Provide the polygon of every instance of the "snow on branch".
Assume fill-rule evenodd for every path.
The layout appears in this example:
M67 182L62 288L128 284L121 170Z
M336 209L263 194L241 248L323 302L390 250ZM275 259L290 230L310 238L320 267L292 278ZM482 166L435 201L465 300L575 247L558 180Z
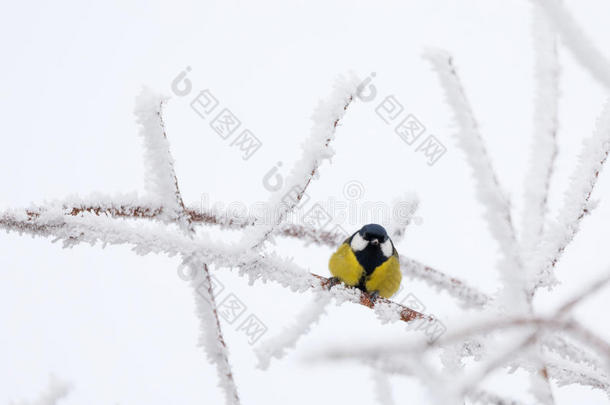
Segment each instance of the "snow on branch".
M451 403L464 404L463 400L458 402L449 402L456 399L448 386L451 380L446 379L440 374L436 372L422 360L420 353L410 354L406 357L396 353L380 355L377 353L347 349L345 350L333 350L320 353L312 358L315 360L352 360L360 361L373 369L377 373L382 373L386 375L400 375L414 378L418 380L429 388L431 395L437 397L437 403L445 405ZM473 390L463 396L474 404L491 405L522 405L522 403L493 393L487 390Z
M450 55L446 52L441 50L428 50L424 55L430 62L437 73L448 103L453 111L459 130L456 135L458 139L458 145L463 149L476 181L476 190L478 198L485 208L485 216L492 235L499 243L503 258L498 265L502 281L501 299L500 303L516 312L524 312L527 308L521 308L527 301L522 297L525 283L519 270L522 266L513 223L509 201L502 189L480 134L478 125L475 119Z
M374 392L377 399L380 405L395 405L396 403L392 394L392 390L391 383L389 377L387 373L381 370L372 369L371 378L373 382L374 386Z
M543 232L551 176L557 153L556 136L558 125L559 71L555 34L546 16L538 4L533 4L532 32L534 47L535 81L536 85L535 94L533 127L530 163L524 185L525 199L522 220L522 229L521 244L525 257L530 257L534 252L536 246Z
M201 321L201 332L199 343L204 349L210 362L216 364L217 372L219 379L219 384L225 395L225 403L229 405L239 405L240 401L230 364L228 358L228 350L222 332L215 300L212 290L212 286L208 266L194 259L186 258L182 264L191 267L192 273L197 275L202 274L202 277L193 277L190 282L194 292L198 317Z
M296 292L312 291L316 292L328 289L329 279L309 272L288 259L284 259L274 253L261 254L251 251L244 252L230 245L202 237L194 240L181 233L158 224L136 225L93 214L82 213L78 216L74 216L57 207L37 216L29 216L26 210L11 210L0 213L0 228L10 231L29 234L33 236L54 237L56 241L63 241L65 247L70 247L78 243L124 245L131 245L133 251L141 255L153 253L189 257L219 268L237 268L240 275L248 277L251 283L273 281ZM402 321L407 323L418 318L434 324L434 318L384 298L379 298L373 303L369 295L357 289L336 285L329 291L339 304L346 301L360 304L373 309L382 322Z
M594 79L598 80L607 90L610 90L610 62L606 56L597 48L587 36L577 22L566 8L564 2L559 0L532 0L545 11L549 19L553 24L556 31L564 44L573 54L578 61L587 69Z
M460 280L454 277L449 276L442 272L405 256L401 255L400 262L402 273L407 277L420 280L439 291L445 291L450 295L459 300L460 304L465 308L477 308L481 309L491 301L491 297Z
M599 361L599 359L587 351L575 345L564 337L557 334L545 336L541 341L542 346L547 356L555 356L569 362L576 364L580 367L589 370L591 374L596 373L603 373L604 364Z
M331 299L331 295L322 295L320 294L315 296L314 301L308 305L303 312L295 317L295 322L287 327L278 335L268 339L260 344L256 349L256 353L258 360L258 367L264 370L268 368L272 358L280 359L284 357L288 349L295 347L298 340L305 335L309 333L313 325L317 324L320 318L325 312L328 305Z
M599 291L610 282L610 273L591 283L562 304L554 313L546 317L494 318L477 322L460 322L464 326L452 328L451 332L431 343L406 344L402 343L386 344L382 347L377 346L330 350L326 356L332 358L343 358L351 356L372 359L386 359L392 356L418 356L436 347L446 347L457 342L462 342L475 336L493 333L504 335L512 329L521 335L517 342L511 341L496 349L493 354L489 353L476 369L463 378L455 381L454 385L462 397L476 391L476 386L488 375L498 368L510 365L512 359L522 355L528 362L521 359L516 362L517 367L527 363L531 373L545 372L541 382L533 386L546 390L542 392L536 392L538 400L544 394L546 402L551 402L550 392L546 391L547 387L548 369L546 364L549 357L546 350L539 362L531 361L532 356L531 349L545 333L561 331L569 335L587 347L597 352L601 359L610 359L610 344L580 324L577 320L570 318L570 314L575 306ZM551 350L559 354L559 359L552 359L553 373L550 377L559 376L564 384L577 383L604 388L605 373L610 365L589 360L582 350L573 347L563 340L545 338L541 342L545 348L551 346ZM563 360L565 364L569 363L570 371L561 371L568 367L558 368L557 364ZM535 347L536 355L541 352Z
M603 373L572 363L561 358L554 358L547 355L545 358L546 367L549 373L549 377L553 379L559 387L576 384L586 386L604 391L610 397L610 379Z
M216 365L217 372L219 379L219 385L225 394L225 404L230 405L239 405L240 401L232 370L229 362L228 349L223 335L215 299L212 290L211 278L207 264L200 261L196 256L182 254L182 265L190 268L191 279L190 284L194 294L198 317L201 322L201 328L200 343L204 349L209 361ZM184 205L177 178L173 169L171 162L165 169L167 173L174 181L174 194L177 205L174 219L178 223L183 234L192 241L195 232L192 223ZM203 280L200 284L197 276L201 273ZM168 146L166 155L171 159Z
M51 374L48 386L37 399L30 401L25 401L11 402L10 405L57 405L63 398L67 397L72 389L72 385L60 380Z
M556 220L550 223L541 243L536 258L533 262L533 268L530 272L532 279L530 283L531 295L540 287L550 287L556 283L552 270L567 247L580 229L582 219L593 210L594 204L589 201L601 171L610 151L610 102L606 102L602 112L597 121L594 133L590 138L584 140L579 159L570 183L564 195L564 202L557 216Z
M336 82L332 92L328 99L319 103L311 118L313 122L309 137L302 145L302 156L294 165L285 182L286 187L273 194L267 205L267 212L273 213L273 217L269 223L262 223L255 221L254 226L243 233L242 242L246 248L258 248L270 237L273 231L299 203L312 180L317 177L318 168L324 160L330 160L335 153L329 143L334 139L337 126L355 96L359 82L353 75L347 78L341 76ZM283 198L288 191L294 195L288 202Z
M65 213L75 216L85 213L89 213L97 215L106 215L118 218L151 219L158 218L162 210L160 206L148 201L139 199L134 196L122 196L113 201L110 197L104 196L83 199L74 197L54 204L61 206ZM401 255L400 259L401 269L404 275L409 278L421 280L439 291L445 291L453 297L459 300L460 304L466 308L482 307L490 302L491 298L463 281L415 260ZM342 243L345 236L341 234L329 231L319 230L307 225L292 224L284 222L274 229L274 235L298 239L308 243L335 248ZM198 210L194 208L185 209L193 224L204 224L217 225L225 229L242 229L250 224L252 219L247 217L239 216L224 212L209 210ZM27 216L34 217L46 211L46 207L34 206L27 209ZM96 204L96 198L102 202Z
M475 391L467 395L467 397L472 403L472 405L525 405L524 403L513 399L509 399L487 391L482 390L480 391Z
M553 268L580 228L581 219L594 208L589 198L610 149L610 103L606 104L593 136L585 142L578 165L556 221L545 226L546 201L556 153L555 134L557 130L558 66L554 34L542 13L546 13L569 48L597 79L610 89L610 64L587 40L560 2L535 0L534 36L537 82L533 151L526 187L522 237L518 242L508 199L501 186L451 57L444 51L430 51L425 54L436 71L458 125L457 139L473 172L478 197L491 234L501 249L499 303L466 283L408 257L400 256L402 274L452 295L465 308L477 310L478 314L455 318L448 332L433 342L406 343L402 341L370 347L351 347L329 352L327 357L355 359L383 372L374 374L377 397L384 404L392 403L388 374L408 374L428 385L431 396L439 403L462 404L466 401L503 405L517 403L480 389L481 382L497 368L520 367L531 373L533 394L540 403L553 404L548 377L560 385L579 384L609 391L610 344L580 322L571 310L610 282L610 274L592 283L549 315L536 315L530 302L538 287L553 285ZM420 321L418 327L435 324L437 319L385 298L374 299L370 294L341 284L330 287L330 280L294 263L292 259L260 249L276 235L334 248L342 242L345 236L285 221L288 215L296 207L324 161L335 155L330 145L338 125L358 89L358 79L341 79L327 100L320 103L313 116L313 126L302 153L285 182L286 187L271 196L266 208L275 215L269 223L259 218L184 206L162 118L164 98L145 89L138 98L135 111L144 143L147 196L128 195L113 197L98 195L85 199L72 197L62 201L0 212L0 230L53 238L68 248L81 243L130 246L136 254L163 254L180 257L180 268L188 267L193 276L190 281L201 326L199 342L215 367L228 404L238 405L240 401L218 315L208 265L218 270L235 270L251 284L271 281L297 293L312 292L317 302L290 318L295 323L257 349L260 366L265 369L273 358L280 358L319 321L329 303L352 302L373 309L382 323ZM241 240L233 245L194 232L196 223L243 231ZM404 197L407 215L387 227L396 243L402 238L418 203L414 196ZM443 371L437 373L428 356L442 348ZM463 358L472 357L477 363L466 365ZM55 404L57 398L41 405Z
M158 202L163 208L160 214L165 221L169 222L176 220L181 227L193 231L189 217L185 215L185 207L179 190L177 178L174 169L174 161L171 155L162 116L162 107L167 98L154 93L145 87L136 100L135 114L140 125L139 133L144 142L146 173L146 189Z
M406 229L412 221L413 217L419 206L419 199L414 193L410 192L399 198L394 200L392 212L392 220L386 228L394 244L396 245L402 241L406 233Z

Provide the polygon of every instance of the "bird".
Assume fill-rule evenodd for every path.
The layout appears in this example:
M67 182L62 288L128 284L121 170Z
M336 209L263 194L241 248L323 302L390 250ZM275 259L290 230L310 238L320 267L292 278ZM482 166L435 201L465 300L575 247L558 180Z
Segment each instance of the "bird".
M348 286L355 287L370 294L374 302L378 296L389 298L399 289L402 277L400 270L398 253L384 227L377 224L367 224L344 241L331 256L329 262L329 269L333 277L328 281L331 287L341 281Z

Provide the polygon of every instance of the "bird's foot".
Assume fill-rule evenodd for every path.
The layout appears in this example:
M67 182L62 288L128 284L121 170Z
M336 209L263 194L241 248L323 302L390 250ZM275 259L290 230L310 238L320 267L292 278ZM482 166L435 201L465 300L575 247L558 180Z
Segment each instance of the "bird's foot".
M379 296L379 291L374 291L368 294L370 300L372 304L375 304Z
M328 279L327 284L326 284L329 290L334 286L342 282L341 281L338 277L331 277L329 278Z

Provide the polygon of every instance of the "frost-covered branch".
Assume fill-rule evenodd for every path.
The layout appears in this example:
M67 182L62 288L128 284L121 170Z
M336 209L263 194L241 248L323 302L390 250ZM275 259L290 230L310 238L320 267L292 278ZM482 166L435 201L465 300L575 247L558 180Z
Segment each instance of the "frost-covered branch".
M59 380L55 376L51 375L48 386L37 399L30 401L25 401L11 402L10 405L58 405L59 402L69 394L72 389L71 384Z
M212 290L212 286L208 266L194 259L182 264L190 267L195 275L201 274L203 277L193 277L190 282L191 286L193 290L196 303L196 312L201 322L201 332L199 343L205 350L209 361L216 365L217 372L219 379L219 384L225 394L225 400L227 405L239 405L240 401L230 364L228 358L228 350L223 336L218 314L215 298Z
M381 370L372 369L371 378L373 382L374 386L374 393L377 400L380 405L395 405L396 403L392 394L392 389L389 377L387 373Z
M584 141L578 163L567 190L564 195L564 202L555 221L550 224L541 242L540 249L533 263L533 268L530 272L533 278L530 282L531 294L535 293L536 289L543 286L549 287L555 284L555 279L552 270L569 244L580 229L581 221L594 207L590 199L599 176L610 150L610 102L606 102L602 112L597 121L594 134Z
M536 3L532 7L532 20L531 25L534 53L534 74L536 86L535 91L533 128L529 167L524 184L524 203L520 244L522 257L528 263L535 253L544 228L550 184L557 152L558 109L559 99L559 68L555 33L547 17ZM530 373L530 391L540 404L551 405L555 403L546 367L541 359L540 350L540 343L536 342L532 356L538 368ZM532 297L528 296L529 313L533 313ZM527 273L527 267L521 270Z
M602 390L610 397L610 381L604 373L581 366L560 358L552 358L547 355L545 358L546 367L549 373L549 377L553 379L559 387L576 384Z
M592 373L601 373L605 366L598 358L582 348L567 340L564 337L557 334L548 335L541 339L541 343L547 357L550 356L556 356L568 362L576 364L581 368L585 368Z
M192 225L189 218L185 213L185 209L174 168L174 161L171 155L162 115L162 107L167 98L153 92L145 87L136 100L135 114L141 127L139 133L144 142L146 174L145 179L146 188L149 194L155 198L163 209L159 214L167 223L175 221L183 228L193 233Z
M510 344L500 350L495 349L493 357L488 355L479 367L456 385L462 396L473 391L478 383L494 370L507 365L514 358L540 341L542 346L558 354L567 361L571 360L571 367L589 376L594 375L601 381L607 379L603 375L610 365L594 360L581 349L574 347L561 338L540 338L542 333L562 331L597 352L601 359L610 359L610 344L569 316L574 307L600 290L610 282L610 273L588 285L561 305L550 317L532 317L492 319L481 322L468 324L459 329L455 329L434 342L425 344L420 343L412 344L386 344L382 347L365 347L351 348L347 351L368 358L384 358L399 354L410 356L428 351L435 347L447 347L474 337L491 333L507 332L516 329L522 336L517 344ZM539 400L543 399L547 402L554 401L548 388L548 369L546 365L548 355L546 354L536 361L529 361L532 374L543 373L540 383L533 386L542 390L534 393ZM332 357L345 357L346 350L332 350ZM537 355L542 353L538 347L534 347ZM563 381L567 384L568 378L564 376ZM587 384L592 384L589 378ZM528 358L532 358L531 353Z
M402 198L394 200L392 214L392 220L386 227L389 234L394 244L396 245L402 241L406 232L406 228L410 225L414 215L419 206L419 200L414 193L407 193Z
M400 262L402 273L407 277L420 280L439 291L445 291L450 295L459 300L463 307L468 308L482 308L491 301L491 297L469 285L465 282L431 267L405 256L401 255Z
M502 282L500 298L500 304L514 312L525 312L525 282L521 271L522 265L510 208L510 203L501 186L493 168L492 162L481 137L478 124L475 119L472 110L454 66L452 58L447 52L439 50L429 50L424 55L431 63L439 78L448 103L452 109L459 128L457 135L458 144L462 149L475 177L477 197L485 208L485 217L492 235L499 244L503 257L498 265Z
M248 277L251 283L258 281L273 281L296 292L312 291L317 292L328 288L329 279L309 272L288 259L284 259L273 253L267 253L263 256L256 252L248 251L244 252L234 246L228 245L204 236L194 239L159 224L134 225L124 221L88 214L72 215L63 211L60 206L36 216L29 216L25 210L11 210L0 214L0 228L10 231L29 234L33 236L54 237L56 241L63 241L65 248L79 243L125 245L131 245L133 251L141 255L152 253L183 256L221 268L237 268L240 275ZM374 304L369 295L357 289L336 285L329 291L338 303L347 301L373 308L382 322L402 321L407 322L418 319L433 323L434 318L384 298L378 298Z
M288 349L295 347L298 340L303 336L309 333L313 325L317 324L321 316L325 313L326 309L330 302L332 296L319 294L315 296L314 301L307 306L300 314L295 317L295 322L288 326L279 334L262 342L256 349L256 354L258 358L258 366L262 369L267 369L272 358L280 359L285 356Z
M589 73L605 87L607 91L610 90L610 61L590 40L565 6L564 2L560 0L532 0L545 11L562 41L565 46L572 52L575 57L589 72Z
M149 172L147 179L147 183L159 201L165 204L171 201L172 205L163 205L158 214L164 222L176 222L185 236L192 240L194 236L194 228L183 201L178 182L173 166L173 159L170 152L162 117L162 98L152 94L143 93L138 100L137 114L142 125L141 133L145 139L146 151L145 157ZM225 394L226 405L240 405L240 400L228 357L228 351L222 331L212 287L208 266L193 256L183 255L181 266L189 267L192 276L190 282L194 295L196 306L196 313L201 323L201 333L199 342L204 349L209 361L216 365L219 381L219 385ZM152 122L156 105L157 126ZM165 211L170 206L172 215L166 215ZM198 274L202 274L203 282L199 280Z
M534 46L535 70L534 74L536 86L535 93L533 129L529 169L524 183L525 197L522 219L522 228L521 245L526 257L531 256L543 231L551 176L557 152L556 137L558 126L559 70L555 34L546 16L537 3L532 6L533 16L531 26Z
M283 222L286 217L298 205L311 181L317 176L318 168L324 160L330 160L334 154L334 150L330 146L330 142L334 139L336 129L347 108L352 101L357 91L358 82L355 77L350 76L349 78L340 77L335 84L332 92L328 99L320 103L312 115L313 125L308 138L302 145L302 156L294 165L285 182L287 186L273 194L267 205L266 212L274 213L271 220L263 222L256 220L253 227L246 230L243 235L241 244L246 248L258 248L270 237L276 227ZM287 192L291 193L291 197L288 201L284 198Z
M465 396L471 401L472 405L525 405L524 403L516 400L503 397L488 391L481 390L479 391L475 391Z
M119 218L154 219L163 211L161 207L147 200L140 199L135 196L120 196L112 198L105 196L96 196L91 198L84 199L75 197L53 204L61 206L65 213L74 216L86 213L97 215L106 215ZM401 255L400 260L402 273L407 277L420 280L439 291L445 291L460 302L466 308L483 306L490 302L491 297L453 276L448 275L437 269L405 256ZM308 243L335 248L343 242L345 236L338 233L316 229L306 225L293 224L284 222L274 229L274 235L298 239ZM242 229L251 223L251 218L231 214L223 211L209 210L198 210L194 208L187 208L187 212L193 223L216 225L224 229ZM47 207L34 206L27 209L27 216L33 218L46 212ZM95 205L96 198L102 201Z

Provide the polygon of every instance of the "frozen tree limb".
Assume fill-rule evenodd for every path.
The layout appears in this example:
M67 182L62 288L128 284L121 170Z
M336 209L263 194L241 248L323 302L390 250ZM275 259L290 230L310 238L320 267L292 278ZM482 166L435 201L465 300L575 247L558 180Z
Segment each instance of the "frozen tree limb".
M250 251L244 252L231 246L205 238L193 239L160 225L152 224L134 226L128 223L92 214L76 216L66 214L59 208L54 210L45 211L44 215L30 217L25 210L12 210L0 214L0 228L22 234L26 233L34 236L53 237L64 242L64 246L69 247L79 243L125 245L131 245L133 251L141 255L152 253L184 256L199 260L203 263L212 264L219 268L238 268L241 275L247 275L252 283L257 280L264 281L274 281L285 287L298 292L310 290L316 292L328 287L329 279L309 272L287 259L283 259L272 253L268 253L263 256ZM435 322L434 318L384 298L378 298L374 304L369 295L358 290L337 285L330 290L333 296L339 302L347 301L360 304L374 309L382 322L402 321L407 323L418 318L427 322Z
M592 373L601 373L605 366L597 358L586 351L570 342L563 337L557 334L552 335L548 335L541 339L542 346L548 357L551 354L566 361L577 364L582 367L586 367Z
M569 186L564 195L564 202L555 221L549 225L540 246L540 250L530 272L533 278L530 283L531 295L540 287L550 287L556 283L552 270L567 247L580 229L581 221L593 208L590 198L607 157L610 150L610 102L606 102L602 112L597 121L594 134L583 142L583 147L576 167Z
M298 205L311 181L317 176L318 167L324 160L333 158L334 152L329 144L335 138L335 130L357 91L358 81L351 75L348 79L341 77L335 84L333 91L327 100L320 102L312 116L313 124L309 137L302 145L303 152L299 161L295 162L292 170L286 180L286 187L272 195L265 211L272 214L269 223L261 222L257 218L252 227L245 231L242 238L242 242L246 248L258 248L270 237L276 227L283 222L287 215ZM294 193L290 199L285 199L286 193Z
M489 296L444 273L404 256L400 258L402 272L408 277L419 279L439 290L445 290L467 308L481 311L480 320L467 316L455 320L455 328L433 343L399 343L370 348L350 348L348 355L384 368L376 377L377 396L382 404L392 403L386 373L408 373L428 385L434 400L443 405L463 404L466 398L476 403L510 404L514 402L478 390L479 383L498 368L515 365L531 372L532 392L540 404L554 403L548 380L553 377L560 385L576 383L608 391L610 344L572 315L572 309L610 282L610 275L595 282L561 305L552 316L535 315L531 304L536 288L553 284L552 269L580 227L580 220L594 207L589 200L600 171L610 149L610 105L606 105L592 138L587 141L558 219L546 227L544 221L549 182L556 153L555 134L557 127L558 69L554 35L541 14L545 10L559 29L564 43L577 42L584 37L560 3L550 2L535 9L536 76L540 83L537 92L534 148L542 151L532 162L526 185L523 238L517 239L509 200L502 189L450 55L441 51L426 53L436 71L459 126L457 138L474 173L477 198L484 207L487 224L501 251L499 300L495 302ZM336 303L351 302L372 308L382 323L399 321L433 325L436 319L384 298L373 299L371 295L341 284L329 288L330 280L295 264L292 260L260 249L276 235L335 248L346 236L285 222L289 213L295 209L313 179L317 177L320 164L334 155L330 145L337 127L357 89L356 79L339 83L327 101L320 104L313 117L314 124L301 156L286 180L287 187L271 196L266 210L274 215L270 223L254 217L186 207L181 197L162 117L163 97L144 91L138 100L136 112L145 148L148 197L124 196L115 199L101 196L86 200L75 198L26 209L0 212L0 229L56 239L67 248L81 243L127 245L140 255L152 253L181 257L181 267L188 267L194 276L190 281L202 330L199 340L211 362L215 363L227 404L238 405L239 400L218 315L208 267L237 271L251 283L272 281L295 292L314 292L320 301L296 318L297 323L259 349L259 361L264 368L312 328L333 298ZM582 63L605 85L609 83L608 62L587 42L571 48ZM195 224L207 224L244 231L239 244L229 244L195 233ZM408 198L407 216L399 218L387 226L396 243L402 238L417 204ZM442 347L442 359L446 372L438 374L428 355ZM462 359L468 355L479 362L474 370L467 370ZM510 333L519 339L506 340Z
M407 193L401 198L395 200L393 204L390 224L386 228L395 246L396 245L401 242L405 235L407 226L413 221L413 216L417 210L419 205L419 201L417 197L414 193Z
M498 265L502 282L502 287L500 295L500 304L514 312L526 312L526 302L524 293L525 285L522 272L518 271L522 266L513 223L509 201L502 189L480 134L478 124L475 119L450 55L446 51L436 50L429 50L424 55L431 63L438 76L445 93L448 103L453 111L459 130L457 134L458 144L463 150L474 175L476 186L477 197L485 209L485 217L492 235L499 244L503 257Z
M421 358L419 353L410 354L406 357L402 357L398 354L381 355L369 352L362 352L358 350L344 350L342 351L333 351L322 353L315 357L314 360L320 359L337 360L352 360L360 361L374 369L378 373L382 373L386 375L401 375L415 378L423 384L427 385L431 390L440 391L445 390L449 382L448 380L444 380L442 376L435 372L427 365L421 363ZM522 403L514 400L499 396L488 391L480 390L475 390L463 396L474 404L489 405L523 405ZM447 395L440 393L440 397L447 396L451 397L451 393L446 393ZM440 401L439 404L443 404L448 403Z
M554 397L549 378L549 374L542 355L541 354L541 349L538 337L537 338L533 345L533 349L530 356L535 366L535 369L530 371L529 376L529 380L530 386L529 391L540 404L551 405L555 403Z
M545 355L545 361L546 367L549 373L549 377L553 379L559 387L576 384L586 386L604 391L610 397L610 381L605 374L578 365L561 358L552 358Z
M534 255L544 229L551 176L557 153L556 141L558 125L559 75L558 58L556 44L556 35L543 11L538 4L533 4L532 9L533 16L531 25L534 51L534 73L536 86L535 93L533 128L530 164L524 185L525 195L522 219L522 234L520 240L522 256L528 263ZM538 361L538 370L530 373L530 390L539 403L550 405L554 404L552 389L548 376L548 371L541 359L539 342L535 344L536 351L533 355ZM532 296L528 296L529 313L533 313ZM527 267L522 270L527 272Z
M240 401L233 375L231 367L229 363L227 346L223 336L211 282L208 266L194 259L184 264L192 267L192 270L199 273L202 268L203 281L198 277L193 277L190 282L192 288L194 292L198 317L201 321L201 332L199 344L204 348L209 361L216 365L217 371L219 378L219 385L225 394L225 398L226 404L235 405L239 405Z
M515 344L509 344L508 347L501 350L497 354L489 355L487 359L480 364L477 370L470 372L468 376L464 378L455 385L459 386L458 390L464 397L476 391L475 387L479 384L490 374L497 369L505 365L516 355L535 343L537 335L534 333L520 340Z
M610 90L610 62L606 56L597 48L587 36L567 9L562 0L532 0L545 11L562 41L565 46L570 50L580 64L588 70L592 77L605 87L607 91Z
M430 286L440 291L445 291L454 298L458 299L465 308L471 308L482 307L490 302L491 298L463 281L401 254L400 259L402 273L407 277L421 280ZM129 196L120 198L114 203L108 196L102 199L105 203L95 205L91 202L95 199L82 199L74 198L58 203L68 215L76 216L86 212L96 215L106 215L119 218L156 219L162 210L160 206ZM305 242L335 248L342 242L345 236L337 233L315 229L305 225L282 223L274 232L276 236L280 236L298 239ZM224 212L214 211L198 211L194 209L187 209L188 214L194 224L204 224L217 225L225 229L241 229L247 226L250 221L248 217L234 216ZM31 207L26 210L28 217L36 217L46 211L48 207Z
M72 389L71 385L56 378L55 376L51 375L48 386L36 400L30 401L25 401L11 402L10 405L58 405L60 401L68 395Z
M420 354L434 347L446 347L457 342L461 342L473 336L499 332L517 328L523 336L517 344L511 344L499 351L493 356L488 356L475 372L470 372L468 376L456 383L458 390L462 396L467 395L473 391L478 383L497 368L507 365L511 359L533 346L540 340L540 334L546 331L563 331L599 353L601 359L610 359L610 344L599 337L569 316L574 307L600 290L610 282L610 273L591 283L562 304L551 316L544 318L509 318L497 320L490 320L477 324L466 325L461 329L445 335L433 343L410 345L399 344L391 345L386 344L383 348L375 347L366 347L352 348L348 351L367 358L386 358L400 353L408 356ZM548 371L546 364L547 355L533 362L533 373L547 373L539 377L543 380L533 386L542 390L534 393L539 401L552 402L553 398L547 388ZM561 340L550 340L546 337L541 344L548 346L552 345L553 350L562 354L569 353L571 358L586 359L582 352L572 348ZM600 369L581 368L581 372L596 375L598 379L609 366L601 362ZM331 358L344 357L347 352L343 350L333 350ZM567 376L563 375L564 383L568 381ZM585 365L590 366L591 361L585 361ZM587 384L594 384L589 377ZM535 348L537 353L542 353L539 349ZM533 327L534 333L529 332ZM595 382L596 387L601 386Z
M465 282L419 262L402 255L400 255L400 262L402 273L407 277L417 279L423 281L430 286L435 288L440 291L445 291L450 295L459 300L463 307L468 308L482 308L491 301L491 297L466 284Z
M396 403L392 394L392 389L389 377L384 371L376 369L372 369L371 378L373 382L374 386L374 390L375 396L378 401L379 405L395 405Z
M255 350L258 360L258 366L262 369L267 369L272 358L280 359L284 357L288 349L295 347L298 340L305 335L309 333L313 325L318 324L320 317L325 313L327 305L330 303L331 295L315 295L314 301L307 306L300 314L295 317L296 322L288 326L279 334L262 342Z
M168 222L176 221L183 228L193 233L192 225L189 217L185 213L185 207L179 190L178 183L174 168L174 161L171 155L162 116L162 107L166 98L144 88L136 101L135 115L141 127L139 132L144 141L146 173L146 190L157 199L163 209L160 213L162 219Z
M148 169L147 184L150 193L158 199L163 208L159 211L162 219L168 222L176 222L186 237L192 239L194 234L194 227L185 207L176 176L162 116L163 97L156 95L144 89L137 101L136 114L142 127L140 133L144 137L145 151L145 162ZM183 265L191 268L191 274L195 275L190 282L194 295L197 308L196 312L201 323L201 334L200 342L206 353L209 361L216 365L219 381L219 385L225 394L226 405L239 405L240 401L233 375L228 358L228 351L222 332L215 300L213 293L208 266L195 257L183 255ZM199 269L202 269L203 282L199 283L198 278ZM166 214L165 210L171 211Z
M350 350L331 350L323 353L316 357L332 360L360 360L372 367L383 372L390 374L418 377L418 373L412 370L417 366L405 360L404 356L411 358L412 354L403 354L399 351L393 351L386 354L360 348ZM610 386L607 377L599 372L570 361L561 357L545 355L544 362L550 378L554 380L559 386L563 386L576 384L602 390L610 395ZM486 391L474 388L465 397L477 404L481 403L498 404L520 404L513 400L495 395ZM533 373L541 370L536 367L526 366L528 363L527 359L520 358L513 362L508 367L525 369ZM428 379L422 379L422 383L429 384ZM480 402L475 401L480 397Z
M475 391L465 396L471 401L472 405L526 405L519 401L512 399L505 398L490 392L481 390L479 391Z
M525 192L525 200L523 214L521 245L526 257L531 256L543 232L551 175L557 154L556 135L558 127L559 71L555 34L546 16L538 4L533 4L532 33L534 46L536 90L535 94L533 127L534 127L529 168L524 186Z

